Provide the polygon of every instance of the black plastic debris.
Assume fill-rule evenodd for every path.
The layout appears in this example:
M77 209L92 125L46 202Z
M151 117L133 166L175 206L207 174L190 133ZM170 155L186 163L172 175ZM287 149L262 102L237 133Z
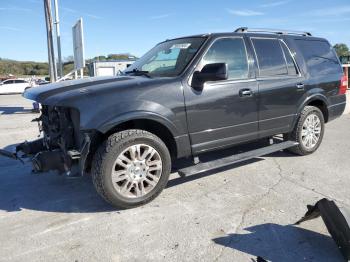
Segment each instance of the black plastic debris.
M0 149L0 156L2 156L16 160L18 160L23 164L24 164L23 160L17 155L17 153L10 152L2 149Z
M255 259L252 259L252 262L269 262L263 258L259 256Z
M329 232L333 239L336 243L340 251L346 260L350 260L350 211L342 207L340 209L335 202L324 198L317 202L314 206L310 205L307 206L308 210L302 219L295 223L298 225L305 221L317 218L321 216Z

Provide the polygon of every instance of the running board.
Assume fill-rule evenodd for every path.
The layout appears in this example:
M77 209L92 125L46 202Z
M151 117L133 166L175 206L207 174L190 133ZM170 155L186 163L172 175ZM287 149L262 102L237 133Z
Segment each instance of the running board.
M260 148L246 152L226 157L220 159L214 160L208 162L200 163L196 165L188 167L178 170L178 174L182 177L189 176L220 168L233 164L241 162L266 155L282 150L298 145L298 142L290 141L283 142Z

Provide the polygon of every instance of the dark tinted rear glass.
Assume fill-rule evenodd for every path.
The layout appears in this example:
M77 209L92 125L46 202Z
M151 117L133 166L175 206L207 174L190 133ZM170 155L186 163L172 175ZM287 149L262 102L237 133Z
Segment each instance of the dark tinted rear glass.
M283 52L284 52L287 64L288 71L288 75L298 75L298 70L296 66L289 50L285 44L283 42L282 44Z
M282 49L278 39L265 39L253 38L252 40L256 53L258 61L260 76L266 76L287 75L288 73L286 63Z
M306 62L310 75L312 76L328 74L337 74L342 73L342 70L335 53L333 49L327 41L317 40L299 40L301 39L295 41L301 52Z

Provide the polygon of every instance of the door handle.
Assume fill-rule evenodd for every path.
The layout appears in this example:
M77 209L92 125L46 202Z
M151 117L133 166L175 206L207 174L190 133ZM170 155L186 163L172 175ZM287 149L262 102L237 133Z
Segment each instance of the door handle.
M303 83L299 83L297 84L296 85L297 89L300 90L304 90L304 84Z
M254 94L253 93L251 89L241 89L239 92L239 96L242 97L250 97Z

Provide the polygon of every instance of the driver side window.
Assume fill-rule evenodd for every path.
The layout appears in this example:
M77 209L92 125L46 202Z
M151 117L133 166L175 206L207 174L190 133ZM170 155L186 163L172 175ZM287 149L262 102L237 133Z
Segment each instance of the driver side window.
M204 56L201 63L202 67L207 64L216 63L226 63L228 67L228 80L239 79L244 79L248 78L248 71L249 73L247 55L245 46L243 38L223 38L215 41Z

